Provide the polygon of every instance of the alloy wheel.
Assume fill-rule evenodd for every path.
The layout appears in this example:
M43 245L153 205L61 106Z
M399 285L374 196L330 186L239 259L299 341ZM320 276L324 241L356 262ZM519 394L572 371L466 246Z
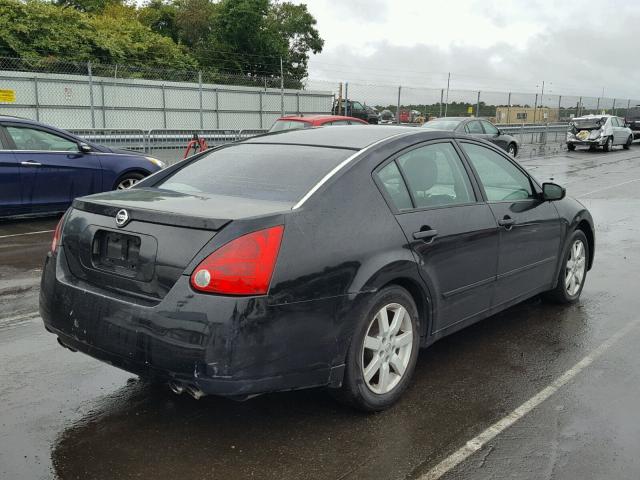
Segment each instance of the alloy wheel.
M582 285L586 271L586 252L584 244L581 240L576 240L571 247L569 257L566 264L565 275L565 287L568 295L575 296L579 291Z
M387 394L396 387L404 376L411 357L413 346L413 330L412 321L409 313L401 304L391 303L380 309L368 326L362 349L361 367L363 377L367 386L374 394Z
M118 183L117 188L119 190L124 189L128 189L135 185L140 180L133 178L125 178L120 182Z

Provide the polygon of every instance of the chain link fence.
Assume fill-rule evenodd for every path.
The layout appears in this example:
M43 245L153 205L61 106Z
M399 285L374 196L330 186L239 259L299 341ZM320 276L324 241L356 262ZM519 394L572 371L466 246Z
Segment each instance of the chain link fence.
M0 114L29 118L70 130L98 143L174 158L181 155L195 130L211 144L238 139L265 132L281 115L346 114L374 119L382 124L420 125L432 117L453 116L470 116L483 117L511 130L525 143L538 144L557 140L570 118L592 113L608 113L627 118L632 111L640 118L640 99L609 98L539 93L504 92L328 81L310 78L302 80L274 77L259 77L210 71L180 71L70 62L48 59L0 58Z

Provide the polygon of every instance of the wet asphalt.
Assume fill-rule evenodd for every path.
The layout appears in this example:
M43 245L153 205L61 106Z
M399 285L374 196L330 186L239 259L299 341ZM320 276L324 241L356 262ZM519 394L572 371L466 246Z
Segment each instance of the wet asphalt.
M167 388L142 382L133 375L60 347L53 336L45 331L37 314L40 269L56 222L55 218L0 223L0 479L49 479L209 478L218 479L425 479L433 466L446 459L471 439L538 393L621 330L631 325L626 334L553 395L461 463L446 471L443 479L640 479L640 267L640 144L628 151L590 152L584 150L552 156L522 158L522 163L542 181L552 178L591 209L597 228L596 260L578 304L563 308L535 298L444 339L421 353L412 385L394 409L368 416L337 405L323 389L266 395L243 403L208 396L198 401L171 393Z

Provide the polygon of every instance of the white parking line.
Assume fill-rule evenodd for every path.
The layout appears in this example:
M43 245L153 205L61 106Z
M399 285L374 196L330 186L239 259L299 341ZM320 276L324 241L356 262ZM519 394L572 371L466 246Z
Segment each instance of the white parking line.
M620 186L640 181L640 177L636 179L630 180L616 184L605 187L600 188L587 193L581 194L579 198L603 191Z
M0 239L15 237L20 236L28 235L32 235L48 233L54 232L54 230L46 230L42 231L39 231L22 233L0 236Z
M522 404L506 416L486 429L448 457L424 474L420 476L418 480L436 480L454 468L472 455L480 450L491 440L525 416L555 393L566 384L573 379L619 340L640 324L640 320L629 324L621 329L553 382L533 397Z

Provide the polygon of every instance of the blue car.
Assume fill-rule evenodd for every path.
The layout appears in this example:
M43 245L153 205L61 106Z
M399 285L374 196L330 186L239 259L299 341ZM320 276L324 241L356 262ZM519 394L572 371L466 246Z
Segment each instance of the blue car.
M0 115L0 217L45 214L65 211L74 198L104 191L129 188L145 177L165 167L162 161L128 151L115 149L90 143L63 130L26 119Z

